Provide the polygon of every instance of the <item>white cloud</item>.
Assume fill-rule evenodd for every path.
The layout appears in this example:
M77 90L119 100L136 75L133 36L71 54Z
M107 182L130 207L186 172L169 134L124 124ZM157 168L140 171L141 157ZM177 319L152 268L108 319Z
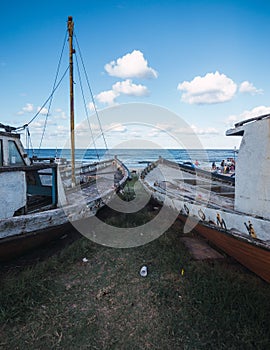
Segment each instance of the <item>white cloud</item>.
M57 120L67 120L68 118L65 112L65 110L64 112L63 110L59 108L54 111L58 114L53 117Z
M47 115L48 113L48 109L44 107L43 108L39 107L37 107L37 112L39 112L39 114L43 115Z
M219 132L216 128L210 127L204 128L200 128L195 125L191 125L192 130L196 133L194 134L201 135L218 135L219 133Z
M44 129L45 121L44 119L40 119L33 121L30 125L30 127L32 131L35 135L38 134L42 133ZM46 133L48 136L51 132L53 127L54 130L56 126L51 120L48 120L47 123L47 128L49 128L50 132ZM34 133L33 131L34 129Z
M227 124L232 125L238 122L248 119L256 117L267 114L270 114L270 106L258 106L250 110L246 110L241 113L242 114L236 115L231 115L227 118L226 123Z
M158 137L161 133L161 131L157 129L153 129L155 128L152 129L148 132L147 137Z
M22 108L22 111L31 113L32 111L33 113L34 108L33 104L29 103L27 103L25 107Z
M134 96L145 96L149 94L147 87L140 84L136 84L132 83L132 80L128 79L127 80L120 82L115 83L112 87L113 91L127 95Z
M159 136L163 133L181 134L184 135L193 135L194 133L198 135L217 135L221 133L217 130L218 129L212 127L200 128L195 125L192 125L184 127L178 127L175 125L164 124L158 123L156 126L149 131L148 136L155 137Z
M169 134L173 129L173 127L168 127L164 124L165 125L159 124L158 123L155 127L150 130L147 134L148 137L158 137Z
M189 135L195 135L193 134L200 135L217 135L221 133L215 128L211 127L209 127L201 128L195 125L190 125L190 126L175 128L174 132L178 134Z
M108 90L100 93L96 96L96 99L101 103L111 105L115 104L115 99L120 95L119 93L112 90Z
M23 107L21 111L18 112L19 115L22 115L26 113L33 113L35 108L33 104L29 103L27 103L26 106ZM48 113L48 109L44 107L43 108L39 107L36 108L37 112L38 112L42 115L47 115Z
M118 82L113 85L111 90L104 91L97 95L96 98L100 103L111 105L116 104L115 99L122 94L132 96L146 96L150 93L149 92L146 86L140 84L136 84L132 83L132 80L128 79L121 82Z
M244 93L249 93L253 95L260 94L264 93L262 89L258 89L251 83L247 81L245 81L241 83L239 88L239 92Z
M89 102L88 107L89 110L91 111L95 111L95 107L93 102Z
M238 117L235 115L230 115L225 122L226 122L226 125L233 126L237 121Z
M158 74L154 69L148 66L148 62L144 57L142 52L138 50L134 50L133 52L127 54L122 57L118 58L116 61L112 61L104 66L105 70L109 75L124 79L127 78L157 78Z
M123 133L127 131L127 130L126 126L120 123L114 123L110 124L110 125L106 127L106 131L115 132L119 132Z
M32 113L34 110L34 105L30 103L27 103L26 106L25 106L17 113L20 115L22 115L26 113Z
M38 120L34 121L31 125L31 128L35 128L35 132L36 131L39 129L43 130L44 126L44 120Z
M75 128L75 132L76 136L83 137L87 137L89 136L91 132L89 128L89 124L85 122L81 122L83 123L76 124ZM93 133L93 127L92 129L93 124L90 124L90 126ZM80 141L81 143L81 140Z
M232 79L228 78L225 74L221 74L217 71L214 73L207 73L204 77L199 76L195 77L191 82L185 81L183 83L179 83L177 89L183 92L181 99L184 102L191 104L212 104L225 102L231 100L234 96L237 90L237 86Z
M57 125L57 127L50 133L50 137L54 137L56 136L58 138L69 138L69 131L70 133L69 127L62 125Z
M175 130L176 126L169 123L157 123L155 124L155 128L156 128L161 132L170 132Z

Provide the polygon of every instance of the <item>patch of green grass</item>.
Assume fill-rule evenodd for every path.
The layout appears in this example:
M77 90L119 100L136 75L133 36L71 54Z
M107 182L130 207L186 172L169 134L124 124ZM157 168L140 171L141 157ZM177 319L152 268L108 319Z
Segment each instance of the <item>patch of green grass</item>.
M7 275L1 280L0 301L0 322L12 323L14 320L18 321L27 317L28 317L28 313L32 311L34 307L54 297L55 293L61 291L62 286L58 284L57 276L58 274L69 269L72 263L73 263L86 254L88 254L91 248L87 239L83 238L63 250L57 255L35 265L26 268L18 274L14 272Z
M270 339L270 335L269 324L267 320L270 310L270 306L267 300L269 293L269 285L263 282L249 272L242 273L228 269L223 265L216 263L212 265L192 262L189 266L188 273L190 276L186 285L186 291L189 296L189 304L193 311L194 316L193 327L197 332L197 337L196 348L241 349L266 349ZM204 332L200 324L207 324L208 331Z
M269 300L270 286L246 270L231 264L229 260L205 262L194 261L180 239L182 232L182 226L178 221L159 238L143 246L126 249L115 249L98 245L83 238L78 240L53 257L17 273L7 274L3 279L0 293L1 313L1 333L0 348L7 349L113 349L189 349L267 349L270 339L269 317L270 311ZM148 276L143 278L138 274L142 265L148 265ZM113 220L106 208L104 212L103 220ZM149 219L154 213L146 209L142 214ZM115 224L124 219L116 215ZM85 256L89 261L83 262Z
M126 201L130 201L134 199L136 196L135 186L136 186L140 189L138 190L141 191L143 190L142 186L139 182L138 180L138 176L135 174L133 174L131 178L126 184L122 191L120 191L119 196L122 200Z

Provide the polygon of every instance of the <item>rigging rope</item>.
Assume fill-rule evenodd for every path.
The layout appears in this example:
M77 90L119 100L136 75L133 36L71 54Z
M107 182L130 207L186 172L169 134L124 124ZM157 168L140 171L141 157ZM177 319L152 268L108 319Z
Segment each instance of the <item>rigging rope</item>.
M26 136L27 140L26 145L27 145L27 149L32 151L32 158L35 154L35 153L32 142L29 128L27 126L26 129ZM28 156L30 156L29 154Z
M94 98L91 87L89 81L87 73L85 67L80 48L77 38L76 34L74 34L75 39L78 49L82 65L86 79L87 84L90 92L93 104L94 109L99 125L104 142L106 150L108 151L108 148L107 144L103 130L99 116L97 110Z
M68 66L65 71L63 75L58 83L51 93L47 99L40 108L39 110L29 122L20 127L16 128L16 131L24 130L27 127L35 120L40 113L41 111L45 106L54 94L57 89L61 83L67 73L69 69L69 66Z
M87 118L88 124L91 134L91 135L93 142L96 153L98 160L100 160L100 159L99 155L97 151L96 144L93 133L92 128L90 122L89 115L87 107L84 93L83 89L81 76L78 61L76 53L75 55L76 63L77 67L79 80L80 84L81 91L84 104L85 113Z
M60 56L58 63L55 79L53 85L53 90L54 92L55 88L57 81L59 73L64 50L66 45L68 32L67 30L65 36ZM43 140L47 124L49 113L50 111L53 98L53 95L51 95L51 97L48 108L48 111L47 111L45 120L42 134L38 150L39 153L40 151Z
M64 48L66 44L67 38L67 30L65 36L58 65L56 77L54 83L52 92L43 104L39 109L38 111L29 122L20 127L16 128L16 132L17 131L25 130L38 116L42 110L51 99L52 101L52 98L55 92L59 86L66 75L69 69L69 65L66 69L64 73L58 83L56 85L57 78L59 74L60 66L61 61L62 59ZM46 116L45 125L43 131L42 138L43 140L45 130L44 130L46 127L49 110ZM51 107L51 102L50 105Z
M51 107L52 101L55 91L56 91L69 70L69 64L64 72L61 78L57 84L58 75L59 77L60 65L62 60L63 54L67 39L68 31L66 31L64 42L61 52L57 68L57 70L52 90L51 94L49 96L37 112L28 123L22 126L15 129L17 132L25 129L29 140L28 143L30 143L32 148L32 152L34 156L34 151L32 143L30 136L30 132L28 127L39 115L43 109L49 101L49 105L45 120L41 138L38 150L39 153L44 137L46 128L49 114ZM100 130L102 135L106 150L108 151L108 148L104 133L98 113L93 94L89 81L84 63L78 41L76 35L74 35L80 57L81 62L85 76L86 81L89 89L94 109L95 114L98 121ZM100 161L100 158L97 150L95 141L93 135L93 131L90 124L89 115L86 104L85 96L83 92L82 82L77 57L75 54L77 66L80 84L82 94L83 98L85 111L87 118L89 127L93 141L97 157Z

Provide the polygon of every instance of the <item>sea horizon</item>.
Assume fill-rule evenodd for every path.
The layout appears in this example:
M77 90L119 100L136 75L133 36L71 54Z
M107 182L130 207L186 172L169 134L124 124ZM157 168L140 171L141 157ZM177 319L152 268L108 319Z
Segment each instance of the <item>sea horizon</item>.
M232 158L237 159L237 151L234 149L162 149L137 149L133 148L127 149L106 149L102 148L98 149L85 149L75 148L75 157L76 161L87 162L93 162L112 157L117 156L125 165L131 169L134 168L141 168L145 166L145 164L157 160L160 156L166 159L179 163L198 161L202 166L208 166L213 162L220 163L223 159ZM37 155L38 157L45 158L51 158L56 157L65 158L70 161L71 155L70 149L66 148L65 149L53 148L43 148L39 149L27 150L29 156Z

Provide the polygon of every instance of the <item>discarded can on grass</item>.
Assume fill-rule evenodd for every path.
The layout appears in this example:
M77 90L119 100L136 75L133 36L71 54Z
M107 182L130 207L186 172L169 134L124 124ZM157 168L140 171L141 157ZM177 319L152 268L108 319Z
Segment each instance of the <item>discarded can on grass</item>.
M142 266L140 271L140 275L143 277L146 277L148 272L147 270L147 266Z

